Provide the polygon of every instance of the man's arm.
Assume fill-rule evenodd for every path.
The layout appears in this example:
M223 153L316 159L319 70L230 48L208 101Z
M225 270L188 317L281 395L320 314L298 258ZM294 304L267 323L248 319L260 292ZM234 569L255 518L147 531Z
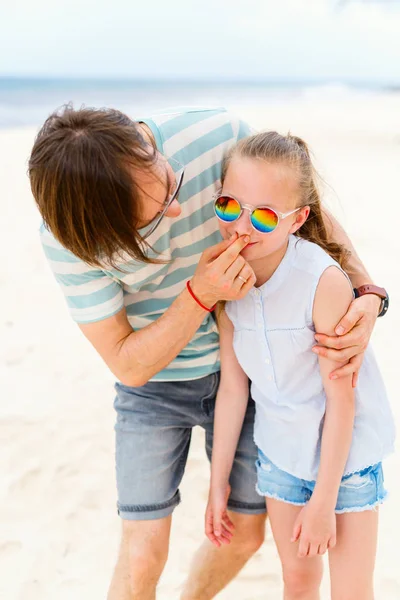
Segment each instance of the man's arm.
M372 279L358 255L350 239L340 224L326 208L323 208L323 214L324 222L329 236L336 242L344 246L350 253L349 259L345 269L355 289L364 285L373 283ZM380 305L380 300L377 296L371 295L375 298L377 306L377 312Z
M123 384L134 387L143 385L157 373L163 369L173 360L192 338L208 313L191 297L186 286L164 314L154 322L139 331L134 331L128 321L125 309L110 317L98 322L79 325L81 330L115 375ZM245 296L256 280L254 274L240 254L247 241L242 237L235 240L225 241L203 252L201 259L192 280L193 291L198 299L206 306L212 307L218 299L237 299ZM243 286L236 276L244 268L247 272L247 282Z
M335 331L336 336L330 336L317 332L315 337L318 344L313 349L317 354L339 363L348 362L331 373L331 378L335 379L353 374L353 388L357 382L358 372L361 366L364 352L369 342L381 305L381 299L372 293L353 300L346 314L336 326ZM346 269L352 283L353 287L359 287L363 285L372 283L371 278L356 252L351 241L337 220L324 208L323 215L328 234L334 241L345 246L351 254Z
M125 385L135 387L143 385L152 377L167 366L191 340L207 314L190 296L186 287L161 317L151 324L139 331L134 331L128 321L125 308L115 315L95 323L85 324L78 324L81 330L119 381Z

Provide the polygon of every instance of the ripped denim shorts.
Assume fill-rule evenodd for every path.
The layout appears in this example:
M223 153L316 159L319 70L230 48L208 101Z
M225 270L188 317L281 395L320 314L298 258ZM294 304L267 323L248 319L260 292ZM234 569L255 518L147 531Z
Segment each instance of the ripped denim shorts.
M339 490L335 511L337 514L349 512L360 512L373 509L383 502L388 494L383 486L384 480L381 462L355 473L343 477ZM256 463L257 471L257 492L262 496L279 500L291 504L302 506L306 504L311 498L316 482L304 480L291 475L275 466L259 449Z

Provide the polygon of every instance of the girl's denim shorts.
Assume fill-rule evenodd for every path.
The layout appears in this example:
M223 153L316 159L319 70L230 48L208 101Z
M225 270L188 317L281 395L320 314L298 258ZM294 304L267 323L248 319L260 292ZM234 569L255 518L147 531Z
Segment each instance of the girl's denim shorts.
M384 485L382 464L379 463L343 477L339 490L335 511L337 514L349 512L360 512L373 509L383 502L387 495ZM291 475L275 466L259 449L256 463L257 471L257 492L262 496L279 500L291 504L301 506L305 505L311 498L316 482L304 480Z

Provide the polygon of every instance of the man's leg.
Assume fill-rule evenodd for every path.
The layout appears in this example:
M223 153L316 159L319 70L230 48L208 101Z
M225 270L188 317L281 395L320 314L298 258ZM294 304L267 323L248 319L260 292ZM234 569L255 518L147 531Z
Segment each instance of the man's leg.
M217 548L207 540L202 545L195 556L189 576L181 596L182 600L210 600L233 579L249 559L263 543L265 532L266 508L265 499L258 495L255 489L257 478L255 463L257 459L257 450L253 440L254 420L255 413L254 402L250 399L230 476L231 493L228 503L229 515L235 525L235 531L230 544ZM210 411L210 422L203 425L206 431L206 449L209 460L211 456L213 437L213 411Z
M155 600L157 584L167 560L171 521L171 516L151 521L123 521L122 532L122 538L119 555L113 578L109 589L108 600Z
M181 600L210 600L229 583L238 573L250 558L262 545L264 538L266 514L250 515L229 511L229 515L235 526L234 534L229 545L222 545L219 549L206 539L195 555L192 564L189 577L182 593Z
M123 520L121 545L118 559L107 600L154 600L156 587L167 558L172 512L180 500L178 488L184 471L191 437L190 407L185 406L184 400L179 404L176 397L180 388L173 384L151 382L140 388L130 388L120 385L116 385L117 395L114 405L117 412L116 435L116 470L118 494L118 511Z

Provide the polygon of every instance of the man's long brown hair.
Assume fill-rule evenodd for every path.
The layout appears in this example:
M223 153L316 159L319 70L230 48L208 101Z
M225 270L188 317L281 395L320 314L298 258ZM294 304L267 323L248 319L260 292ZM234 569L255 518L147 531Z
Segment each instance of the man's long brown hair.
M134 224L139 222L139 189L135 184L133 174L135 169L151 170L157 159L157 149L143 138L139 126L124 114L116 110L83 108L76 110L69 104L47 118L36 138L29 161L29 174L32 192L46 226L63 246L88 264L102 267L105 263L114 267L123 253L142 262L159 262L146 256L145 245Z

